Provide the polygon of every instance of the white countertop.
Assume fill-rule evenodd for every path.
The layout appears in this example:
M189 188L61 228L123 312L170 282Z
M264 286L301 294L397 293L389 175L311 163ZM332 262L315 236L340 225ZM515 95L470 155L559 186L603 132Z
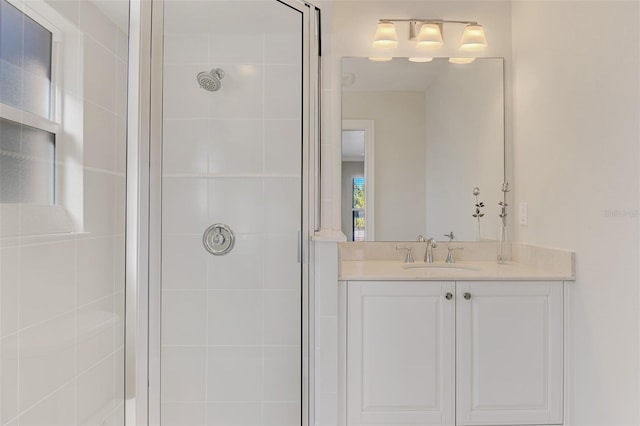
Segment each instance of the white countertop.
M342 260L338 279L342 281L355 280L406 280L463 281L541 281L572 281L576 278L553 269L514 262L509 262L505 264L499 264L495 261L460 261L453 264L447 264L441 261L428 264L421 262L416 262L412 264L406 264L401 261L371 260ZM446 269L456 266L474 268L475 270ZM425 268L418 268L422 265L428 266ZM433 266L437 269L427 269Z

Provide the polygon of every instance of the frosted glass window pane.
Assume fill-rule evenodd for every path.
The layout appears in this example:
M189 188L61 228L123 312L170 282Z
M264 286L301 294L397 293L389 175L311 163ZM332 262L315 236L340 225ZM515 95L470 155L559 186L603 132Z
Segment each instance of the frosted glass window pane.
M48 118L50 117L51 65L52 33L21 12L5 0L0 0L0 102L5 103Z
M22 100L22 69L5 61L0 59L0 102L19 108L21 108L23 103Z
M30 18L25 16L24 25L24 30L23 65L25 72L50 79L51 75L51 54L52 34L47 30Z
M0 59L10 63L18 67L22 67L23 37L19 36L23 33L24 14L4 0L0 4Z
M0 118L0 203L11 203L54 204L55 148L55 138L53 134L6 120Z

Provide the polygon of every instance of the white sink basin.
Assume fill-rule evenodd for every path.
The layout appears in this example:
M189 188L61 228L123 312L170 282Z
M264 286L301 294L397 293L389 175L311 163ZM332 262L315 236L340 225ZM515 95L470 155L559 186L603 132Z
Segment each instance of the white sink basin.
M433 272L441 272L445 273L450 272L477 271L481 269L471 265L449 264L431 264L423 263L421 264L408 264L403 266L403 269L416 269L428 271Z

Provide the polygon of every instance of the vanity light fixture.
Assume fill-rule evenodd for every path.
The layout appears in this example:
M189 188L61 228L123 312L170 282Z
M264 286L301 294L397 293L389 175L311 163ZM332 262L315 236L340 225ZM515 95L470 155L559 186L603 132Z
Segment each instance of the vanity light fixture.
M474 51L483 50L487 45L486 37L482 26L478 25L469 24L465 28L461 42L460 50L467 51Z
M465 21L434 19L380 19L378 23L374 39L373 46L377 48L387 49L396 48L398 45L398 35L394 23L399 22L409 22L409 40L417 41L416 47L419 49L437 49L443 46L443 28L444 24L462 24L466 25L461 42L460 50L467 51L477 51L486 48L487 42L483 27L475 21Z
M384 20L380 20L377 27L373 44L374 47L379 48L385 49L396 48L398 45L398 38L395 26L392 22L389 22Z
M416 47L419 49L437 49L443 46L442 29L442 23L423 23L420 28L417 38L417 43Z

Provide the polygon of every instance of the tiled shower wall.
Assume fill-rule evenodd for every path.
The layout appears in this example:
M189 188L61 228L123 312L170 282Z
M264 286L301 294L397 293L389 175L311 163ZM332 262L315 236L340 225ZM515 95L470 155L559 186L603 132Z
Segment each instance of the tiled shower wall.
M49 1L44 6L52 6L58 19L66 20L65 31L71 28L81 33L77 39L65 37L62 55L77 58L73 68L60 67L64 132L56 139L57 177L57 202L64 204L73 233L42 235L16 235L23 216L17 215L14 222L8 216L2 217L3 235L14 235L0 238L0 382L0 425L65 425L88 424L119 425L123 424L124 370L124 248L126 71L127 49L126 27L119 27L91 1ZM116 2L126 10L129 2Z
M274 1L242 2L167 2L165 6L163 184L162 368L162 425L300 425L301 272L297 257L297 237L301 215L301 20L298 13ZM237 234L236 246L230 254L218 257L207 254L202 244L202 234L209 225L220 222L227 224ZM210 93L197 86L197 73L221 67L225 72L220 91Z

